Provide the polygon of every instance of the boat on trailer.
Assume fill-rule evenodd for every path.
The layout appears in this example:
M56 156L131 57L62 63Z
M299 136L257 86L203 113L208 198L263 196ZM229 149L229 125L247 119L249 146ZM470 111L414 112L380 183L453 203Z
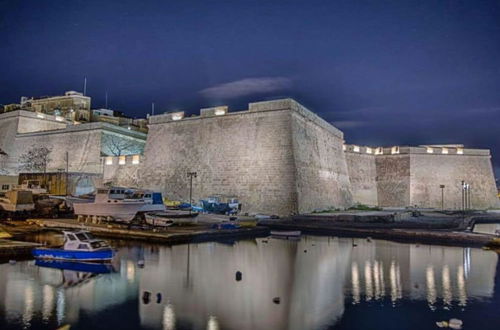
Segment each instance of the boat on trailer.
M61 247L47 248L45 247L33 249L32 254L37 259L64 260L69 261L92 262L107 262L111 261L114 255L114 252L107 242L94 238L90 232L82 230L77 232L67 231L63 231L64 239L64 245Z
M97 189L95 200L89 203L87 202L80 203L74 202L73 206L75 215L83 217L99 217L128 223L131 222L146 204L145 199L139 199L127 198L127 189L119 187L112 187L108 188L101 188Z

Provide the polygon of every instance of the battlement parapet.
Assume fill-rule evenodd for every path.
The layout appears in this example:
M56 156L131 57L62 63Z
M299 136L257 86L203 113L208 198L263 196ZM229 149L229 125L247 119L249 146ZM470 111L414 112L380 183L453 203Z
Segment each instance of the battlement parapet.
M353 145L345 143L343 148L345 152L354 153L377 156L384 155L416 154L439 155L459 155L482 156L490 156L490 150L486 149L480 149L464 148L463 145L435 145L407 146L377 147Z

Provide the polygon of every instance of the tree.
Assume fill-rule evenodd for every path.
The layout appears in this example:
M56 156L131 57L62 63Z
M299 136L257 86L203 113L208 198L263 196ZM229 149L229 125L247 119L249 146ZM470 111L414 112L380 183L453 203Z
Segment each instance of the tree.
M52 148L42 147L36 147L34 146L19 157L19 167L20 171L35 172L41 172L45 174L47 170L47 164L51 161L50 156L51 151L52 153Z
M118 136L109 134L104 134L102 142L103 146L102 148L103 152L107 155L117 156L135 154L139 154L142 150L141 145L133 140Z

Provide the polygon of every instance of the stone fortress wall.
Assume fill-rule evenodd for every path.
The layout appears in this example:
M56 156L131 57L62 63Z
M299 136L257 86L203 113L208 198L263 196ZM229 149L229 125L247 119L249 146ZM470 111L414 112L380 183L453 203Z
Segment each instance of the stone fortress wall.
M189 182L187 172L196 171L198 176L193 181L193 201L215 195L238 198L243 204L243 213L269 213L283 215L335 208L345 208L357 203L375 206L392 207L416 206L441 208L441 185L445 185L444 192L444 208L461 208L461 181L465 181L472 186L472 207L479 208L499 207L489 150L464 148L460 146L433 146L374 148L344 144L344 137L342 132L293 100L283 99L249 104L248 110L232 112L225 106L202 109L199 116L185 117L183 112L167 113L149 117L149 133L146 140L146 134L103 122L76 124L62 117L20 110L0 114L0 174L18 174L18 158L32 146L44 146L52 148L48 172L56 172L66 168L66 152L69 157L69 172L95 174L102 177L102 181L117 185L142 187L163 191L168 198L187 201L189 197ZM114 155L108 141L115 138L134 148Z
M494 175L492 167L490 151L483 149L467 149L460 145L450 146L434 146L374 148L350 145L345 145L345 151L348 162L351 185L355 202L370 205L378 205L384 207L397 207L414 206L430 208L441 208L442 198L442 191L444 196L443 201L444 209L460 209L462 205L462 180L471 185L471 208L485 208L500 207L500 202L496 195L496 189ZM376 197L379 203L374 203ZM443 192L440 185L444 185Z
M26 152L34 147L46 147L52 150L49 156L50 160L47 166L47 172L54 172L66 170L66 154L68 157L68 171L75 173L82 173L103 174L103 152L107 149L104 145L103 138L107 135L117 136L128 145L135 143L141 151L145 145L146 134L109 124L100 122L87 123L75 125L61 117L21 110L0 114L0 148L7 154L3 156L2 170L8 174L16 176L19 172L19 158Z
M189 195L189 181L186 172L196 171L198 176L193 182L193 200L213 195L219 195L239 198L243 203L243 212L255 213L259 212L285 214L311 211L316 208L325 208L334 205L345 207L352 204L345 160L342 150L343 134L291 99L273 101L251 103L247 111L228 113L226 107L202 109L200 116L185 118L183 112L151 116L144 162L139 174L141 185L165 192L170 198L187 200Z

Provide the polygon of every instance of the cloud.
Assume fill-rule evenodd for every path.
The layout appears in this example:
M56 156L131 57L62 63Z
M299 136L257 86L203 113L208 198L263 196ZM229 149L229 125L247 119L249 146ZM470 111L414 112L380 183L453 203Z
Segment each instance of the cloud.
M235 98L248 95L263 93L275 92L289 88L292 84L291 79L284 77L258 77L254 78L247 78L213 86L202 90L199 93L208 98L215 98L222 99Z
M369 124L367 121L347 120L342 120L344 121L335 121L331 123L334 126L340 129L351 128L361 127L366 126Z

